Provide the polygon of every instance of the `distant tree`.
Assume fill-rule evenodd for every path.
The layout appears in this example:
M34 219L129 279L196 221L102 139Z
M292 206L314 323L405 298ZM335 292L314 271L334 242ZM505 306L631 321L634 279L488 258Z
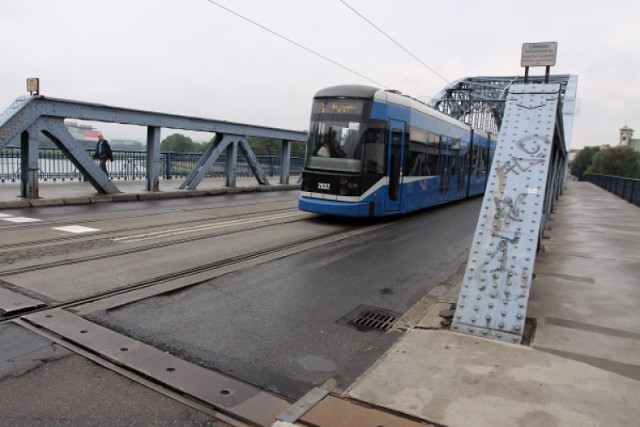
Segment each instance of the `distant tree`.
M635 151L631 147L625 146L617 146L613 148L599 151L593 158L593 167L594 173L629 178L640 178L640 153Z
M248 142L256 156L280 156L282 152L282 140L263 137L248 137ZM291 157L305 157L305 144L301 142L291 142Z
M181 134L176 133L169 136L162 141L160 149L163 151L184 153L193 152L201 152L203 148L201 144L194 143L191 138Z
M593 156L600 151L600 147L596 146L597 147L586 147L580 151L570 166L571 174L579 178L585 175L587 170L592 164Z

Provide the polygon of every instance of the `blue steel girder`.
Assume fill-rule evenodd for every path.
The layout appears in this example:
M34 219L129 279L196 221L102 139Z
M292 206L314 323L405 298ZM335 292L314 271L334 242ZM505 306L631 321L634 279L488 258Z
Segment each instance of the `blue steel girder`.
M63 124L64 119L69 118L83 120L147 126L147 172L146 187L147 191L159 191L159 166L160 156L159 147L160 129L165 128L207 132L211 132L220 136L219 143L225 135L235 135L242 138L241 148L258 182L263 184L268 182L252 151L244 138L248 136L263 137L282 140L284 146L290 141L306 141L306 132L194 117L130 109L77 101L36 96L24 96L15 100L12 105L0 114L0 150L28 129L41 118L56 119L56 124L47 122L47 126L55 127L56 131L46 135L59 144L65 155L71 155L70 159L87 177L99 192L119 192L113 183L103 182L100 174L96 175L91 164L86 162L73 138L58 125L58 121ZM216 159L220 153L212 143L208 154L206 152L180 188L194 189L204 176L203 167L207 163L209 167L214 154ZM37 197L37 186L33 177L23 190L23 194ZM25 140L20 144L27 149L27 153L37 152L37 147ZM22 159L23 166L32 163L32 159ZM236 165L232 164L229 169L233 174ZM235 183L235 176L226 179Z
M448 85L429 101L430 106L478 129L497 134L502 124L507 96L511 86L525 83L523 76L478 76L462 78ZM571 141L571 120L576 95L577 77L573 75L550 75L548 83L553 84L559 84L567 133L565 137L566 141ZM531 83L542 83L546 76L530 76L527 80Z
M210 119L130 109L77 101L36 96L18 98L0 117L0 149L18 135L41 115L64 118L135 125L187 130L272 138L281 140L306 141L306 132L297 131Z
M98 192L103 193L116 193L120 192L118 188L104 172L99 167L95 161L91 159L85 148L80 145L78 141L73 138L64 124L64 118L40 117L31 128L37 129L50 139L65 155L74 165L89 181ZM24 194L23 197L29 197Z
M238 135L230 135L217 133L215 139L207 147L195 166L182 183L179 188L194 190L211 168L213 164L220 156L224 151L226 154L226 172L225 185L229 187L234 187L236 182L236 177L238 146L240 146L241 151L257 181L262 185L268 185L269 183L266 176L244 136Z
M238 144L244 158L246 159L251 170L258 183L262 185L268 185L269 183L267 176L257 159L250 146L246 139L240 139Z
M160 167L159 167L161 156L160 147L161 143L160 139L161 133L161 128L149 126L147 129L146 160L146 174L145 191L159 191Z

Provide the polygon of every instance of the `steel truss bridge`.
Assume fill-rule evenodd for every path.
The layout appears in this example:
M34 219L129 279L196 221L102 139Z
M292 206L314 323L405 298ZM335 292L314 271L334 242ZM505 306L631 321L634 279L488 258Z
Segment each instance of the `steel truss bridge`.
M226 170L225 181L227 186L235 187L235 173L239 153L245 158L258 183L268 184L267 176L247 142L248 135L282 140L281 183L288 183L291 146L291 141L307 141L305 132L202 118L131 109L35 95L20 97L0 115L0 150L16 138L20 137L21 157L21 196L27 198L38 198L39 167L38 162L39 142L35 135L42 133L54 143L99 193L119 193L118 188L90 157L88 153L71 134L64 124L64 120L69 118L82 120L135 125L147 127L146 156L146 178L145 191L159 191L160 168L160 129L165 128L209 132L216 136L181 185L181 189L195 189L218 158L226 154Z
M526 312L536 253L548 218L562 189L566 171L576 97L577 77L571 74L546 77L484 77L463 78L444 88L430 103L432 107L476 128L498 134L495 154L452 325L458 332L516 343L520 342L525 332ZM21 143L22 197L38 198L38 141L31 136L39 132L47 136L88 179L99 192L111 193L119 191L63 125L66 118L147 126L146 191L159 191L160 131L162 127L213 132L216 136L179 188L194 189L219 156L227 154L227 186L235 186L235 163L240 150L250 165L253 173L260 184L267 184L267 178L246 140L247 136L261 136L282 140L283 150L281 182L289 177L290 141L306 141L306 134L302 132L136 110L37 96L21 97L0 116L0 150L19 135Z
M497 135L502 125L505 112L505 106L509 90L514 85L525 84L525 78L520 76L487 76L485 77L468 77L457 80L444 88L434 97L429 101L429 106L471 126ZM572 75L550 75L547 83L560 85L560 95L563 106L565 128L571 129L571 122L575 107L576 95L577 77ZM545 76L528 76L528 84L545 83Z

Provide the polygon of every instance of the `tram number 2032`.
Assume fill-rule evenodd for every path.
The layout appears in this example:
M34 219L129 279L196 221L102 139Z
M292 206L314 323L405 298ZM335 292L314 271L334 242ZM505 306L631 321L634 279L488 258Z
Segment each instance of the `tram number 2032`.
M319 190L326 190L324 191L330 190L330 183L323 183L321 182L317 184L318 191Z

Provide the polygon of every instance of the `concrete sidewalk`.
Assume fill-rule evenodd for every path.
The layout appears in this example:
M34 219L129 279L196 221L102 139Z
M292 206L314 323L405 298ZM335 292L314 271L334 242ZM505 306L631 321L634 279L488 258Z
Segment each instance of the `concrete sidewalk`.
M364 375L347 392L346 396L436 423L449 426L635 426L640 416L640 243L640 209L589 183L569 182L545 233L544 249L536 258L535 273L527 317L536 319L537 327L530 346L515 345L463 335L438 328L440 310L448 304L438 304ZM439 300L444 303L457 302L458 286Z
M216 195L243 192L289 190L297 190L301 187L297 182L298 176L290 177L290 184L279 184L279 176L269 177L269 185L261 185L252 177L237 177L236 182L236 187L225 187L225 178L206 178L202 180L196 190L182 190L178 188L182 182L182 179L168 180L160 180L160 192L153 192L145 191L145 180L115 180L114 182L121 192L113 194L98 193L92 185L88 182L69 181L65 182L39 182L39 199L27 199L20 197L21 190L19 183L0 183L0 209L89 204L94 203L156 200L172 198L212 196Z

